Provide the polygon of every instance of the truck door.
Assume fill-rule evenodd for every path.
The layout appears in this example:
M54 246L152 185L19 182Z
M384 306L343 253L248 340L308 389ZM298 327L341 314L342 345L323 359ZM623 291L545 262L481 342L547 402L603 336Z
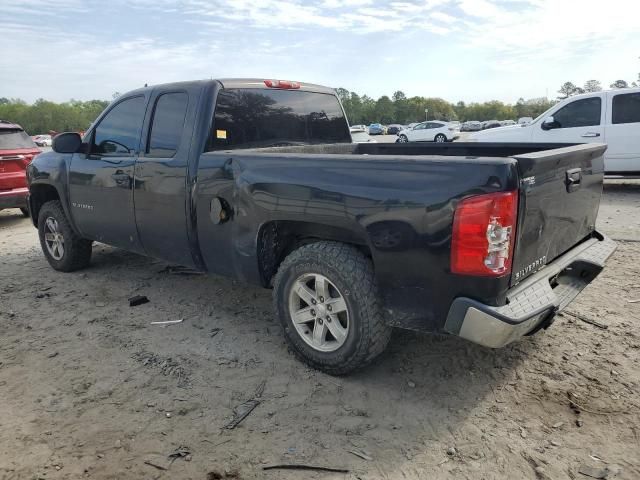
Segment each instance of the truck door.
M148 255L183 265L194 266L187 231L187 193L186 176L191 140L192 124L195 120L195 110L197 103L197 92L193 91L160 89L153 92L144 128L145 140L135 167L135 181L134 194L136 222L142 245Z
M88 133L84 140L88 143L88 153L75 153L72 158L69 175L69 193L71 210L76 226L85 237L131 251L142 252L136 229L133 205L133 179L134 167L140 141L140 134L147 101L144 94L119 99Z
M613 91L607 93L611 105L607 117L605 137L608 148L605 154L605 172L640 172L640 91L625 94L623 89L620 93Z
M587 97L581 97L566 104L550 114L554 120L551 124L543 119L529 128L533 128L532 137L532 142L555 143L602 143L604 139L604 128L605 106L602 93Z

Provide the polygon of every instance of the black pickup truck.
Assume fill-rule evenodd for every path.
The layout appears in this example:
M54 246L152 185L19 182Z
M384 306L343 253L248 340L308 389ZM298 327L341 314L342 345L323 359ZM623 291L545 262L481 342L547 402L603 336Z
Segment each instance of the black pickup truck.
M420 144L352 144L346 117L333 90L316 85L273 80L230 79L176 83L139 89L121 96L103 112L83 137L69 132L55 137L52 152L38 155L28 167L29 207L46 258L54 269L69 272L89 265L93 240L203 271L225 275L273 289L275 309L293 351L312 366L333 374L343 374L368 363L385 349L392 327L453 334L494 349L550 325L557 313L600 273L616 245L594 228L602 191L604 145L499 144L483 143Z

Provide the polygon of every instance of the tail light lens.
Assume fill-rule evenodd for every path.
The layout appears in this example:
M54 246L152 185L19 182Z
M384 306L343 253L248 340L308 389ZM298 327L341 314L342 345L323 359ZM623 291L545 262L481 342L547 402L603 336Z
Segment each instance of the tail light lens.
M451 269L453 273L467 275L499 277L511 272L517 213L518 191L511 191L474 196L463 200L458 204L454 216L451 258Z

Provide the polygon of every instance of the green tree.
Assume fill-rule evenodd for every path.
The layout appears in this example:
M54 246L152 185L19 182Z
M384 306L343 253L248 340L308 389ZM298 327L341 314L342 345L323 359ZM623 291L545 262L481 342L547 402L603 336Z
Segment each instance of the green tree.
M615 80L610 86L610 88L617 89L627 88L629 87L628 83L624 80Z
M394 123L395 111L394 104L392 100L387 96L382 96L376 101L375 106L375 117L378 122L385 124Z
M557 99L561 100L565 99L575 94L578 88L576 85L571 82L565 82L561 87L559 91L557 92L560 94Z
M587 92L598 92L602 90L602 86L600 81L596 80L588 80L584 85L584 91Z

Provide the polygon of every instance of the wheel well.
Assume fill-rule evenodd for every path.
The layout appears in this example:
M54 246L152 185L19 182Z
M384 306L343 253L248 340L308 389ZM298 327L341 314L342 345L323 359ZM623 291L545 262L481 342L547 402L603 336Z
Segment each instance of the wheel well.
M367 257L371 258L371 252L368 246L364 232L360 236L358 233L345 228L307 222L291 221L273 221L262 226L258 236L258 259L262 284L269 287L281 263L290 253L304 245L321 241L335 241L354 245Z
M55 187L45 184L40 184L38 185L34 185L30 187L30 203L31 213L34 224L36 224L40 208L48 201L57 200L61 200Z

